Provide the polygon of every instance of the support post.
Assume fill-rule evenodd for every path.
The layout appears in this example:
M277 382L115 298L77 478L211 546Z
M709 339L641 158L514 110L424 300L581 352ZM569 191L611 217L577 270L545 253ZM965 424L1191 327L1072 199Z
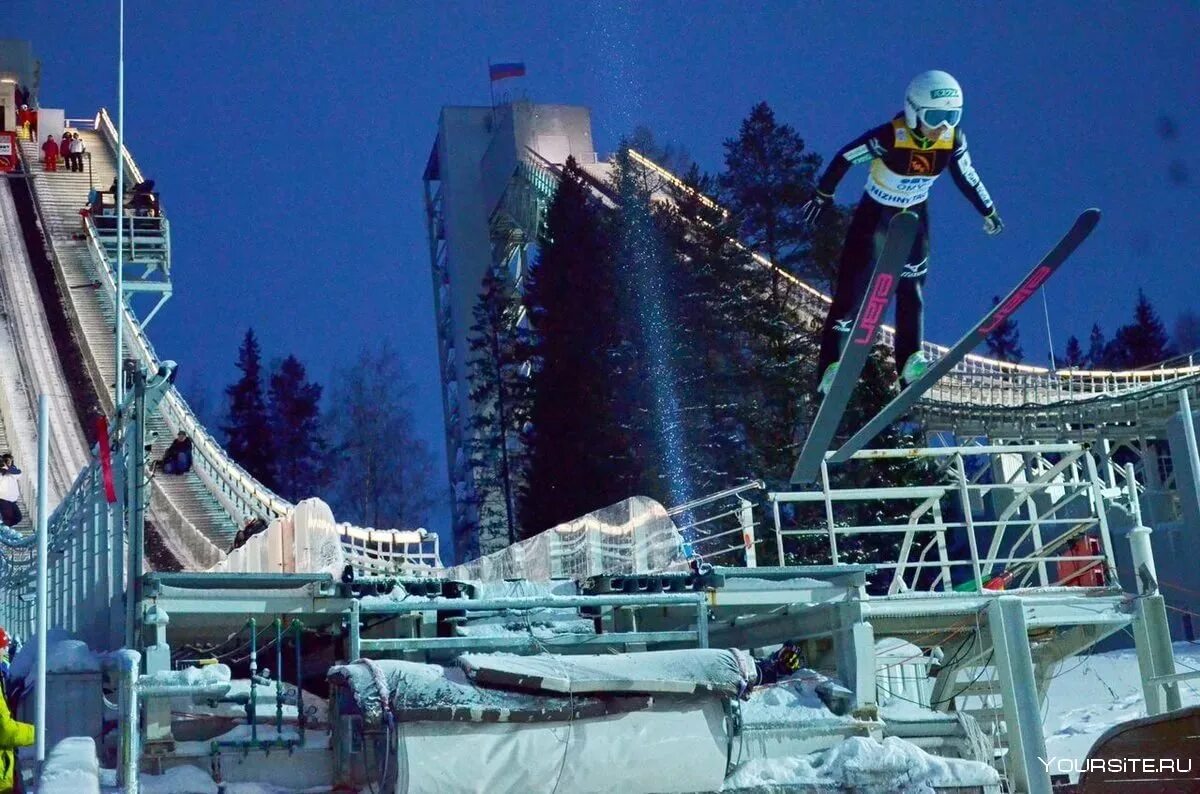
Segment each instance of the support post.
M982 570L979 556L972 509L964 460L960 453L955 453L955 470L958 482L958 488L965 527L967 532L975 587L978 592L983 592L983 581Z
M747 568L757 567L756 542L752 503L747 500L739 498L739 505L740 509L739 516L745 551L745 564Z
M1135 643L1147 714L1152 716L1181 708L1181 702L1178 682L1159 684L1153 682L1153 678L1175 674L1174 658L1166 612L1165 601L1160 594L1140 596L1136 602L1134 625Z
M1010 762L1008 766L1014 791L1036 794L1051 794L1052 786L1047 768L1044 764L1047 755L1035 675L1022 600L1018 597L1000 595L988 605L988 622L994 650L994 661L1001 688Z
M1183 427L1186 450L1190 463L1189 467L1191 476L1188 483L1177 483L1178 488L1187 488L1192 491L1192 497L1195 505L1200 505L1200 451L1198 447L1194 421L1187 388L1179 390L1179 405Z
M135 375L131 404L125 406L121 417L120 452L116 457L123 461L124 493L123 517L126 522L129 541L126 598L126 634L130 648L134 647L139 635L137 606L140 599L140 587L144 556L144 523L146 484L144 460L146 405L146 373L143 367Z
M351 599L349 613L347 618L349 635L349 658L345 661L352 663L361 658L360 629L361 625L360 610L360 603L358 599Z
M119 686L118 693L120 717L119 722L120 730L118 776L118 782L126 794L137 794L139 790L139 764L141 755L139 725L139 708L137 688L137 681L140 667L140 655L134 651L125 649L115 653L119 676Z
M36 586L37 622L37 645L35 725L36 759L39 772L45 760L46 724L47 632L47 594L48 536L48 488L47 465L49 441L48 414L48 395L40 394L38 402L38 449L37 472L38 487L37 502L37 581Z
M839 677L854 694L854 713L864 719L876 718L877 714L875 639L872 625L865 621L861 601L852 601L836 605L839 624L835 640L835 650Z
M154 630L154 643L145 648L145 671L147 675L171 671L171 650L167 640L167 628L169 624L169 615L162 609L156 605L150 607L143 617L144 624ZM145 741L148 747L151 743L171 743L173 739L171 728L171 703L169 699L147 699L145 710Z
M124 211L124 102L124 0L120 0L119 9L118 105L118 118L116 134L116 155L117 187L116 206L117 232L117 248L115 282L116 287L115 332L115 364L114 405L119 409L124 397L123 329L124 323L124 288L123 277L124 263L123 259L125 218Z

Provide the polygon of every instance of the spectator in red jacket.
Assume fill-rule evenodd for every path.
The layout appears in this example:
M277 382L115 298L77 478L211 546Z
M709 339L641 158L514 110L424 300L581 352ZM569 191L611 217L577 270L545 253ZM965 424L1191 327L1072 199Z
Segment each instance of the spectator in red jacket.
M54 136L50 133L41 148L43 155L43 167L45 172L55 172L57 169L57 161L59 154L59 144L54 140Z
M69 132L64 131L61 139L59 142L59 151L65 167L69 170L71 164L70 155L72 138Z

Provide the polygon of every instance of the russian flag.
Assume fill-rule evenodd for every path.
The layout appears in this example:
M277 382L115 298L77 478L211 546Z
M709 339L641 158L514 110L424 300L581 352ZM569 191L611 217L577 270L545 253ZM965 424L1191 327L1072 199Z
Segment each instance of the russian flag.
M525 76L525 66L523 62L510 62L506 63L489 64L489 69L490 81L495 81L510 78Z

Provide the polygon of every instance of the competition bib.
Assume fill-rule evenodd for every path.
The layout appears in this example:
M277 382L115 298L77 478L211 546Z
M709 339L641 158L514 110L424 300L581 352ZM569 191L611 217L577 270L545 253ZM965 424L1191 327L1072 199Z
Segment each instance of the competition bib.
M930 187L938 175L928 175L902 176L893 172L880 160L876 160L871 163L870 171L865 190L876 201L887 206L909 207L927 200Z

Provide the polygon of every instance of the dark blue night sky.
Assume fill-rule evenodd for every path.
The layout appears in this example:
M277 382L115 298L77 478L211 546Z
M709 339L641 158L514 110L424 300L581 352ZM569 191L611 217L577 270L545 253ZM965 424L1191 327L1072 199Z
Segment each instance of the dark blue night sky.
M147 175L157 180L173 229L176 295L150 327L159 354L182 361L181 385L192 394L205 382L212 407L234 375L235 350L247 326L255 327L268 360L295 353L319 381L378 337L391 337L415 377L420 428L441 455L441 425L433 315L420 179L443 104L487 104L487 60L524 60L529 76L497 85L535 101L590 105L598 146L607 151L637 123L682 146L708 171L721 168L722 145L756 101L766 100L827 159L842 143L899 111L905 85L918 70L944 68L961 80L973 157L1008 227L993 240L947 177L934 190L931 207L933 245L927 327L931 340L949 343L1055 241L1078 211L1094 204L1106 212L1099 230L1048 289L1056 349L1098 320L1107 332L1130 320L1137 288L1142 286L1169 326L1183 309L1198 307L1200 80L1200 11L1195 3L1020 3L544 2L392 2L127 0L127 114L129 145ZM116 106L117 0L80 0L65 19L61 3L7 0L4 36L29 39L43 62L41 102L76 117ZM1039 300L1018 315L1028 362L1045 363L1047 344ZM855 201L866 172L858 168L844 180L837 198Z

